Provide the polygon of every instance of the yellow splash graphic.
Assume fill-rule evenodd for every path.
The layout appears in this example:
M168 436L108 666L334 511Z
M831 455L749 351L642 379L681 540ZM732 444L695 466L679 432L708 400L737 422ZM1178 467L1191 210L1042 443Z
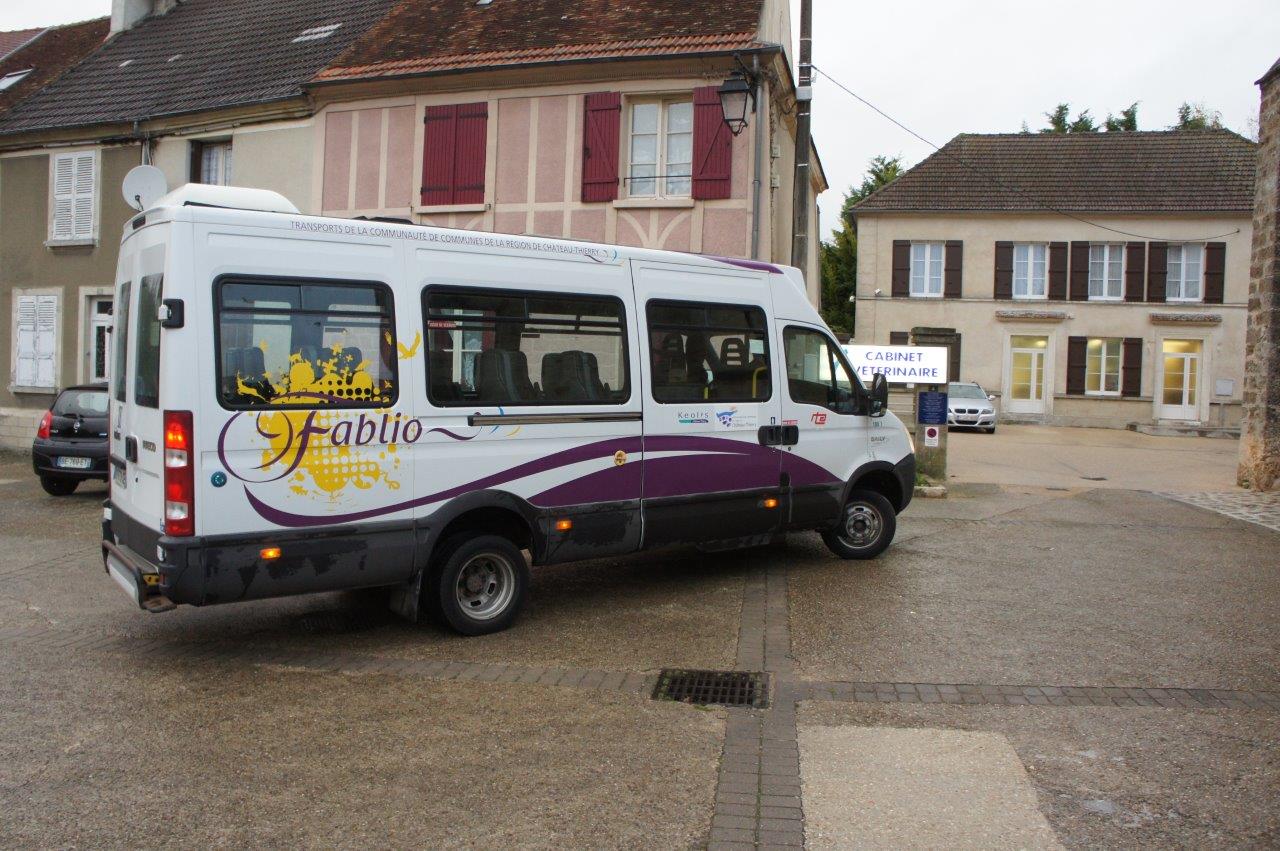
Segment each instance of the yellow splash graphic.
M264 471L298 464L289 479L289 490L297 496L322 497L336 503L349 485L365 491L381 482L390 490L399 490L400 484L391 474L401 466L394 437L405 418L386 409L323 410L324 405L345 402L389 401L392 387L389 379L378 384L369 373L369 360L355 362L349 350L335 343L326 359L313 363L299 352L290 355L288 371L275 380L269 371L257 379L236 375L236 387L241 396L260 400L267 405L305 404L322 410L293 410L263 411L258 414L258 430L268 437L268 447L261 452ZM358 426L373 435L360 446L351 438ZM349 439L342 445L334 444L333 437L341 425ZM309 428L309 438L303 441L301 435Z

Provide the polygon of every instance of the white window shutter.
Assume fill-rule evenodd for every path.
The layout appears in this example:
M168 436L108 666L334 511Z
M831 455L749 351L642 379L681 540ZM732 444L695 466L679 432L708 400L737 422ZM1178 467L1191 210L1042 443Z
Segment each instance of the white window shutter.
M16 370L14 378L15 384L19 386L34 386L37 372L36 361L36 327L37 297L22 295L16 297Z
M58 296L53 295L36 296L35 337L36 378L33 386L53 388L56 386L55 375L55 359L57 355L57 318Z
M94 152L86 152L75 155L74 204L74 239L87 239L93 237L95 230L94 213L95 209L94 196L96 185L96 156Z
M69 240L74 238L75 212L75 154L55 154L52 161L53 173L53 215L51 240Z

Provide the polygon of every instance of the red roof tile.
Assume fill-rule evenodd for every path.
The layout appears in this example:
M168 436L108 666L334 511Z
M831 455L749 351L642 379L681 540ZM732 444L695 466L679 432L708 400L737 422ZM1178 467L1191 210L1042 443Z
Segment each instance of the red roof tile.
M396 8L314 77L317 82L418 74L454 70L567 61L730 52L758 46L757 35L762 0L724 0L713 5L680 0L496 0L483 7L470 0L402 0Z
M15 50L24 45L43 32L43 28L30 29L0 32L0 61Z
M14 85L0 92L0 114L49 85L75 66L102 44L109 31L109 18L104 18L42 30L41 35L0 59L0 77L16 72L31 69L30 73Z

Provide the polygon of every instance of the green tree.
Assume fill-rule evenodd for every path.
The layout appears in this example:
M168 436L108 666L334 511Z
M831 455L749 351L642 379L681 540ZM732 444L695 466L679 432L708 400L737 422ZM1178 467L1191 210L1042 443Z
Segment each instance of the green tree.
M1195 103L1183 102L1178 109L1178 122L1169 128L1175 130L1189 130L1222 129L1221 114L1218 110L1210 110L1202 103Z
M1135 102L1121 112L1118 118L1109 113L1104 124L1104 128L1108 132L1138 131L1137 114L1138 103Z
M872 193L897 179L905 170L900 157L877 156L870 160L867 171L860 185L849 189L845 194L841 209L839 225L830 242L823 242L820 248L822 307L821 313L825 321L837 334L848 335L854 332L855 305L849 300L856 290L857 258L856 228L852 208Z
M1133 131L1137 130L1137 101L1116 116L1109 114L1103 124L1099 125L1088 109L1079 112L1072 118L1069 103L1061 103L1049 112L1043 114L1048 124L1038 132L1050 134L1085 133L1105 131L1110 132ZM1022 132L1028 132L1027 123L1023 122Z

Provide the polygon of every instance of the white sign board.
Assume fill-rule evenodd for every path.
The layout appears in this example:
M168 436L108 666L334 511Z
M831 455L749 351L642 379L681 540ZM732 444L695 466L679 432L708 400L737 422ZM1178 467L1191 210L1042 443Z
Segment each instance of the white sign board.
M864 385L869 385L874 374L882 373L890 384L948 384L948 349L943 347L880 346L849 345L842 347L852 367Z
M929 426L925 429L924 442L926 447L935 448L939 446L939 437L940 429L936 426Z

